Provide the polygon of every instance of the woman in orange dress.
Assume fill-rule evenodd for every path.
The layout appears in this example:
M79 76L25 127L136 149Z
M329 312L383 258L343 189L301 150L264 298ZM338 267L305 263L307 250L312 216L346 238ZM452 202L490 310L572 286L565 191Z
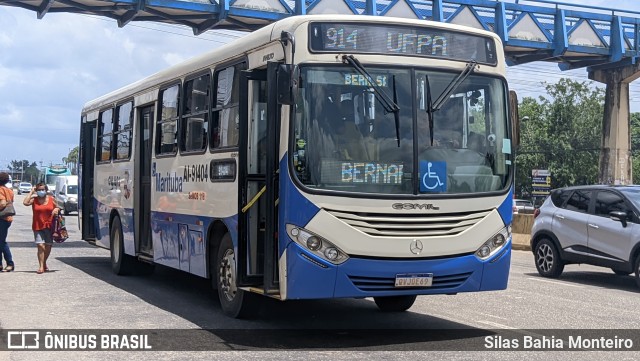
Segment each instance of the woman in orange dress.
M2 258L3 254L7 265L5 269L6 272L10 272L14 270L14 264L9 245L7 242L7 238L8 230L13 220L13 216L0 217L0 272L2 269ZM10 180L8 173L0 172L0 210L3 210L9 203L13 203L14 199L13 190L6 186Z
M53 241L50 227L51 227L52 218L58 214L60 210L57 206L53 197L47 194L48 188L46 184L41 182L36 185L22 202L26 206L31 206L33 212L32 229L34 233L34 239L38 249L38 254L39 267L36 273L41 274L49 270L46 263L51 251Z

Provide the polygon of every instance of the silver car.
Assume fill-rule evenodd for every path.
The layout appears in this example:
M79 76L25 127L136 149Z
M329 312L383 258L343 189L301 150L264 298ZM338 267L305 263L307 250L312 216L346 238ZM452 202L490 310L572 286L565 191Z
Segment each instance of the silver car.
M635 272L636 283L640 286L640 186L619 186L597 185L589 186L570 187L554 190L541 206L534 214L535 218L532 230L531 248L534 254L536 267L540 275L547 277L560 277L566 264L582 263L611 268L617 275L628 275Z
M25 182L20 182L17 191L18 194L27 193L31 192L32 188L33 187L31 183Z
M514 199L516 208L520 214L533 214L535 209L533 204L532 202L528 200L518 199Z

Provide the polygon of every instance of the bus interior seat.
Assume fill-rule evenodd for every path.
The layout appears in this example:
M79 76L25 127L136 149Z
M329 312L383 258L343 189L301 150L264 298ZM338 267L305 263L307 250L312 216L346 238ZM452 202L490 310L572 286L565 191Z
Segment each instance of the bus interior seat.
M471 191L479 192L480 191L487 191L498 190L500 177L494 175L490 167L482 165L477 165L475 166L456 166L453 175L453 179L459 184L467 184Z
M331 120L334 125L334 139L337 147L345 150L349 158L356 160L369 160L368 152L364 144L364 138L362 134L355 123L354 114L354 105L352 100L343 100L340 104L340 112Z

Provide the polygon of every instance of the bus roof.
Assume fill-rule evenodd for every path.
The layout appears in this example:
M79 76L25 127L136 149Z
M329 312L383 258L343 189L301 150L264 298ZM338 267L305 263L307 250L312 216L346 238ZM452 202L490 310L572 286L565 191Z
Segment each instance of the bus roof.
M100 109L124 98L132 97L137 94L159 86L188 74L194 73L210 67L215 64L222 63L239 57L251 50L262 46L279 38L282 31L292 32L303 24L312 21L362 21L374 23L414 25L424 25L445 29L463 31L494 38L497 43L501 44L499 37L494 33L484 30L459 25L416 19L400 18L381 16L353 15L344 15L331 14L327 15L314 15L292 16L266 26L238 39L175 65L109 93L86 103L82 110L83 114Z

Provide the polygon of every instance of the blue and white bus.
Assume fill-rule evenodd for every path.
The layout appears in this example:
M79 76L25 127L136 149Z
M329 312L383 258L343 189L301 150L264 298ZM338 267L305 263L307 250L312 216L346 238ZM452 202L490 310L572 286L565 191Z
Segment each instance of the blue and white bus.
M260 295L283 300L372 297L382 311L404 311L413 305L417 295L446 294L506 289L510 265L515 121L511 120L503 50L499 38L490 32L442 23L385 17L317 15L284 19L228 44L87 103L82 111L80 146L81 226L83 239L111 250L112 267L117 274L131 273L140 263L160 264L209 279L218 292L224 313L234 317L250 316Z
M58 178L62 176L68 176L72 174L70 168L64 165L53 165L44 168L41 174L40 178L40 182L44 182L47 186L50 191L54 191L56 187L56 183Z

